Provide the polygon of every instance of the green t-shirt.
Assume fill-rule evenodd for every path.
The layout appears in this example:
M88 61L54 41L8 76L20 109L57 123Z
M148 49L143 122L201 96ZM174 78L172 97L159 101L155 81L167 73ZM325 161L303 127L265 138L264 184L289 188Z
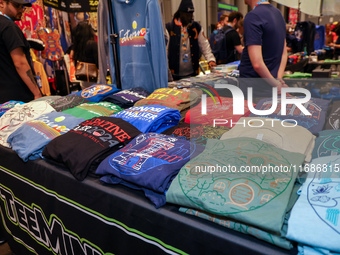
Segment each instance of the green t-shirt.
M188 162L180 171L170 186L166 196L167 202L201 210L220 215L254 226L273 233L280 233L283 223L289 199L299 170L304 161L304 155L283 150L272 145L253 138L234 138L223 140L209 140L203 153Z

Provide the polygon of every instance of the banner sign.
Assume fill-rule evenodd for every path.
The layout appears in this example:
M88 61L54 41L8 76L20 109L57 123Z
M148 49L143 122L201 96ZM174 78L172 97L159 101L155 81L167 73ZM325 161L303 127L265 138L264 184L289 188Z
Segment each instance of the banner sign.
M54 0L43 0L44 5L60 10L68 12L97 12L97 8L98 6L99 0L66 0L62 1Z

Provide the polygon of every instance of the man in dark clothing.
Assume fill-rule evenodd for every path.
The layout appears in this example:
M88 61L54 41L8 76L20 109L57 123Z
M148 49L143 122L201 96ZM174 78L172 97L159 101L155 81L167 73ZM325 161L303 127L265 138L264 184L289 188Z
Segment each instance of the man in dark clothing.
M27 102L42 97L41 93L34 77L32 64L30 54L30 47L24 35L18 26L14 21L20 21L25 7L31 7L31 3L27 2L24 0L0 0L0 91L0 103L3 103L12 100Z
M287 61L286 37L286 24L280 11L265 0L260 1L256 0L245 0L245 3L251 7L252 11L245 16L244 23L244 42L245 46L241 58L241 63L239 69L241 78L266 78L266 82L263 81L254 85L254 79L250 82L247 82L247 79L240 80L240 87L246 95L247 92L247 87L254 87L253 96L272 96L272 87L277 87L279 93L281 93L281 87L287 87L287 86L282 79Z
M233 29L226 33L226 46L228 54L227 63L233 62L237 60L237 56L236 53L237 53L241 54L243 50L244 47L242 46L241 41L239 34L236 30L239 26L241 21L243 20L243 16L240 12L234 11L229 14L229 19L226 26L223 29L227 31L229 29Z
M210 68L216 66L216 60L213 54L212 54L209 42L205 36L204 37L203 29L199 23L193 21L194 6L191 0L182 0L178 10L174 15L174 19L166 25L170 37L169 40L168 52L169 68L175 80L196 75L198 74L199 66L199 59L202 53L209 64Z

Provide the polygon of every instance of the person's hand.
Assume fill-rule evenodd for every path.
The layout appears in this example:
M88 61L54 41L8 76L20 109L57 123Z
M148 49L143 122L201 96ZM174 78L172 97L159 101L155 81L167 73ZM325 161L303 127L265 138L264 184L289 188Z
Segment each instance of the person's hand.
M276 86L278 90L278 95L281 95L281 91L282 87L289 87L282 78L278 78L277 81L277 86ZM292 96L289 94L287 94L287 96Z
M210 68L215 67L217 66L216 62L212 61L211 61L208 63Z
M42 94L40 93L35 95L34 94L34 99L37 99L42 97Z

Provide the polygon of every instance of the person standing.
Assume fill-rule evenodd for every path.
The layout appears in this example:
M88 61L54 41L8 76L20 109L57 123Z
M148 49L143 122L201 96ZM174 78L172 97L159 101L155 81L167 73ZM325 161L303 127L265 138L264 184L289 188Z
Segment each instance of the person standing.
M95 39L95 35L94 31L92 27L87 20L78 23L75 29L74 40L70 56L74 63L77 68L77 61L95 64L98 69L98 45ZM81 81L81 89L84 89L96 83L97 82L85 81Z
M30 53L30 46L24 35L18 25L13 22L21 20L25 7L32 7L31 3L24 0L0 0L0 92L0 104L12 100L27 102L42 97L42 95L35 79L33 69Z
M240 87L246 95L248 87L254 87L253 92L253 96L272 96L272 87L277 87L279 93L281 93L281 88L287 86L282 79L287 61L286 36L286 24L280 11L269 3L267 0L245 0L245 4L249 5L252 10L245 16L244 23L244 41L245 47L242 53L240 67L239 65L240 78L265 78L266 82L262 79L254 84L254 79L240 79Z
M213 54L212 54L209 42L205 36L204 37L203 29L199 23L193 21L194 6L191 0L182 0L177 11L174 15L173 21L165 25L170 35L168 51L169 68L173 76L174 80L198 75L199 65L199 60L202 53L209 64L210 68L216 66L216 60Z
M226 31L230 29L232 29L227 33L226 34L226 47L228 54L227 60L226 64L227 63L233 62L237 60L237 53L241 54L244 48L241 43L241 39L239 34L237 31L238 28L240 28L240 24L243 20L243 16L241 12L234 11L229 14L229 19L226 26L223 29Z

